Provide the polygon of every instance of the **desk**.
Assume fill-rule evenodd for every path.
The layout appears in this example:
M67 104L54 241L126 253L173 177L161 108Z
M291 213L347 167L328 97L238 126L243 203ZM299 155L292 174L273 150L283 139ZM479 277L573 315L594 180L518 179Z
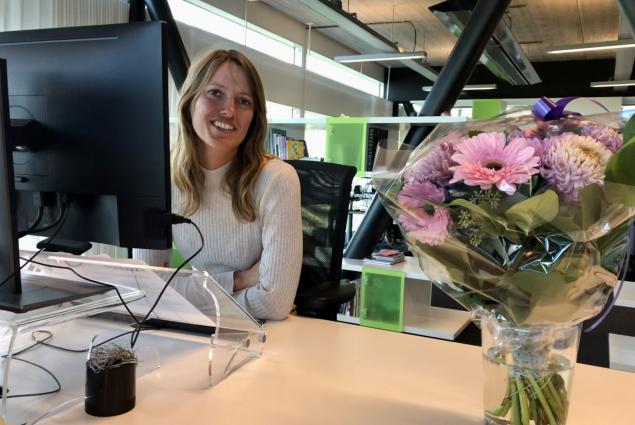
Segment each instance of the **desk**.
M158 372L144 376L137 381L137 408L123 415L105 419L88 417L79 407L51 419L50 424L134 424L295 425L329 424L400 425L426 424L435 425L483 425L481 398L482 390L481 353L478 347L309 318L291 317L285 321L266 324L267 342L261 358L244 366L216 387L197 390L167 389L169 382L162 381L162 376L170 375L175 370L186 373L191 366L185 358L166 363ZM632 425L635 417L635 374L577 364L573 386L569 425Z
M389 266L377 265L373 264L368 267L384 268L405 273L404 302L404 332L443 339L454 340L459 334L470 322L470 312L436 307L430 305L431 297L431 283L428 276L422 271L416 258L407 256L405 261ZM342 262L342 269L345 270L361 272L364 265L362 259L352 259L344 258ZM359 323L359 318L342 315L337 316L339 321L351 323Z

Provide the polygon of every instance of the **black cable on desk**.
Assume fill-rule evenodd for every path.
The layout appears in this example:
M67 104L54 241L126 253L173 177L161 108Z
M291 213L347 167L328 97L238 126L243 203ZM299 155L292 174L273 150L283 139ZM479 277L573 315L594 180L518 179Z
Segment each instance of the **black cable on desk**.
M69 207L69 203L65 202L62 207L63 209L60 215L57 229L55 230L53 234L49 239L49 243L55 238L63 226L65 222L68 215ZM19 267L19 269L13 272L0 283L1 288L7 281L13 277L18 273L28 264L32 262L34 258L42 252L47 246L43 246L28 259L26 259L26 262Z
M157 297L154 303L139 324L138 328L134 332L131 337L131 348L133 348L145 323L156 307L161 298L173 279L184 266L198 255L204 249L204 238L198 226L190 220L184 217L173 214L170 214L169 219L172 224L178 224L185 223L193 225L198 233L201 240L201 246L188 258L184 260L168 279Z

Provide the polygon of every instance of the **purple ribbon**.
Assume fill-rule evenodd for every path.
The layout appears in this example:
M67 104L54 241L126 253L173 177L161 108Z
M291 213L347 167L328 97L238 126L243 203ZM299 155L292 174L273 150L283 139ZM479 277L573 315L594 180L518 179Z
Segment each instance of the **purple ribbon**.
M538 118L544 121L559 119L565 116L579 116L581 114L565 110L566 105L579 97L575 96L571 96L560 99L556 102L546 97L542 97L536 102L532 108L532 113ZM608 109L598 102L592 99L588 99L608 112Z

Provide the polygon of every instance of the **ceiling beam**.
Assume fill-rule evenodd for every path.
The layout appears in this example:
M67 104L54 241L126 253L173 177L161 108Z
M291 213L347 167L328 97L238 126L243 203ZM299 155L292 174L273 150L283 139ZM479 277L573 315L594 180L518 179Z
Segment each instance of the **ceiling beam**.
M635 39L635 2L632 0L616 0L620 13L619 34L618 39L626 39L630 38ZM633 66L635 62L635 49L622 49L616 52L614 80L630 80L632 74ZM614 91L625 91L626 87L615 87Z

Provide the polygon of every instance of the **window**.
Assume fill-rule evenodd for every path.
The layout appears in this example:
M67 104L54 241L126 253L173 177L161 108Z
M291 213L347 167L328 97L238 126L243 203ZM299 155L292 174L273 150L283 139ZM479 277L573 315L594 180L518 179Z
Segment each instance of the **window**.
M338 63L313 51L309 51L307 57L307 62L306 66L307 70L314 72L324 77L341 83L353 88L378 97L383 97L384 87L384 83L374 79L358 72L344 65Z
M169 0L169 4L175 20L215 35L219 36L261 52L293 65L301 66L302 54L302 46L285 39L264 29L251 24L245 25L245 21L210 5L200 0Z

